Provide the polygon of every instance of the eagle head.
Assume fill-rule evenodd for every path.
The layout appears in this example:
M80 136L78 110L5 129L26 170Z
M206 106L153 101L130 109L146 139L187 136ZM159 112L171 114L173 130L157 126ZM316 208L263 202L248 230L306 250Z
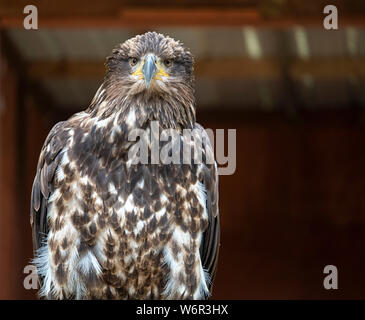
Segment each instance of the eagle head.
M128 95L139 94L145 94L149 95L160 94L167 94L174 95L181 90L186 91L193 91L193 84L194 80L193 71L193 65L194 61L191 53L183 47L182 43L171 38L155 32L146 32L148 33L136 36L119 45L112 51L112 55L106 60L107 74L106 79L122 91L128 92Z

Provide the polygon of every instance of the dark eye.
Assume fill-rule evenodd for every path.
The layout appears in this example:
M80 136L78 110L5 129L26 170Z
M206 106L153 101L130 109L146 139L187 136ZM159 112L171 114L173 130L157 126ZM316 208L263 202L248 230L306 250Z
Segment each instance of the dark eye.
M138 58L132 57L130 57L129 60L129 62L131 66L135 66L138 62Z
M173 60L171 59L166 59L164 62L165 66L167 67L171 67L173 63Z

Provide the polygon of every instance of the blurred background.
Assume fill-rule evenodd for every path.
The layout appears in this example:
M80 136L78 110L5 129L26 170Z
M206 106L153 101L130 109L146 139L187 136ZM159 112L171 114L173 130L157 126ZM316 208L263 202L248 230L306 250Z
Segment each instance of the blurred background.
M24 269L32 257L32 245L29 218L30 193L40 149L48 132L54 124L87 107L103 78L105 57L109 55L114 46L137 34L153 30L172 36L190 48L196 59L197 118L206 128L237 129L237 167L234 175L220 177L220 209L222 228L222 245L213 299L365 299L365 148L365 3L361 0L332 1L240 0L220 1L216 0L124 1L113 0L93 1L89 0L31 1L38 9L38 30L23 29L24 7L31 2L20 0L0 0L0 299L35 299L36 291L23 289ZM323 8L328 4L337 5L339 30L326 30L323 26ZM339 290L325 290L323 285L325 265L336 265L339 273Z

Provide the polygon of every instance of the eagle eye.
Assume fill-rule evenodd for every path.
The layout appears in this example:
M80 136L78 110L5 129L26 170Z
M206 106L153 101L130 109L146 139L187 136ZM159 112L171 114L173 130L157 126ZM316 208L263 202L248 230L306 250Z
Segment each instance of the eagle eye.
M134 57L130 57L129 60L129 62L131 66L135 66L138 62L138 58Z
M171 67L173 63L173 60L171 59L168 59L164 60L164 63L166 67Z

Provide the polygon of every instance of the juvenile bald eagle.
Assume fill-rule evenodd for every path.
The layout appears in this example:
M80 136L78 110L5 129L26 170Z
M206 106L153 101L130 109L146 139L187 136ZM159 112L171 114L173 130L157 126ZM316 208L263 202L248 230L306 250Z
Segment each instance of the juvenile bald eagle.
M128 40L114 49L106 62L107 71L104 81L86 110L76 114L66 121L56 124L50 132L41 151L31 197L31 221L36 264L41 284L40 296L49 299L201 299L209 296L216 269L219 239L218 192L218 178L216 163L208 164L203 160L213 156L213 151L206 132L195 120L193 57L180 42L152 31ZM201 132L203 161L199 163L135 163L129 152L140 140L130 141L129 136L132 130L139 128L151 133L150 123L156 121L162 129L175 129L179 142L185 142L184 130L189 129ZM161 141L159 146L164 146L169 141ZM197 140L192 139L189 143L194 145ZM149 152L152 146L147 142Z

